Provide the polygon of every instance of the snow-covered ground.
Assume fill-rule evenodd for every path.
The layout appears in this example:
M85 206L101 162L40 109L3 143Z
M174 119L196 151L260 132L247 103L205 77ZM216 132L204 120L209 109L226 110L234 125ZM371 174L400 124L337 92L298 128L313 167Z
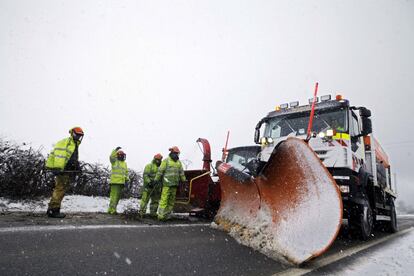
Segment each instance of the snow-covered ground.
M66 213L89 212L106 212L108 208L109 202L109 197L95 197L75 195L69 195L65 196L62 202L62 207L61 211ZM46 212L49 200L49 197L42 200L20 201L15 201L5 198L0 197L0 211L5 212L21 211L24 212ZM121 199L117 207L117 212L122 213L126 209L135 208L133 209L138 209L140 200L135 198L131 198L129 199Z
M358 259L344 270L338 271L338 275L414 275L414 229L407 234L400 237L383 247L378 248L375 251L369 252L362 257Z

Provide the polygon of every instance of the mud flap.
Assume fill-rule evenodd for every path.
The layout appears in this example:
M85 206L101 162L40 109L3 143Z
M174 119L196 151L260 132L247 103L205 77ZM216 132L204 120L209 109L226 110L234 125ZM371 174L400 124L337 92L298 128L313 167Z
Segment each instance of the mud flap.
M342 202L340 192L333 178L310 147L302 140L295 138L289 138L276 148L266 165L258 177L251 176L232 167L228 164L224 163L219 166L218 171L222 191L220 208L215 218L215 223L219 229L223 229L241 243L257 250L272 258L279 260L286 260L294 264L300 264L325 252L334 241L339 231L342 220Z

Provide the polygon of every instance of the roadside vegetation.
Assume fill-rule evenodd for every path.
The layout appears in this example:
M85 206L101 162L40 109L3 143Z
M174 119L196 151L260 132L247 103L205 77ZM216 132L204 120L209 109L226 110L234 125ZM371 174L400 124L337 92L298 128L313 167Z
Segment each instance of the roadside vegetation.
M45 163L46 157L41 153L41 148L36 149L29 145L24 144L19 144L0 138L0 196L12 199L33 199L50 196L54 185L54 178L52 174L45 169ZM110 168L101 164L93 163L80 162L82 173L76 176L75 180L70 187L66 194L73 194L89 196L109 196L109 188ZM130 181L123 191L122 198L135 197L139 197L142 185L142 178L141 174L129 168L129 175Z

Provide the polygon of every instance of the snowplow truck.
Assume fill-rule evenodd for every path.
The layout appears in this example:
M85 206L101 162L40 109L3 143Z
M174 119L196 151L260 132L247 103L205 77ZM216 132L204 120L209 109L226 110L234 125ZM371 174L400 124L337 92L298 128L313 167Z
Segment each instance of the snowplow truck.
M349 228L362 239L367 239L371 234L376 220L383 219L390 233L397 231L397 221L394 202L396 197L395 188L392 183L389 159L373 135L370 110L364 107L351 106L349 101L339 96L333 99L327 94L316 101L311 138L307 133L311 110L311 104L300 106L298 101L279 106L260 121L255 128L254 142L258 145L230 149L226 161L217 166L221 190L221 204L215 219L217 227L226 231L241 243L254 248L275 259L286 260L294 264L300 264L318 256L325 252L335 240L343 221L348 223Z

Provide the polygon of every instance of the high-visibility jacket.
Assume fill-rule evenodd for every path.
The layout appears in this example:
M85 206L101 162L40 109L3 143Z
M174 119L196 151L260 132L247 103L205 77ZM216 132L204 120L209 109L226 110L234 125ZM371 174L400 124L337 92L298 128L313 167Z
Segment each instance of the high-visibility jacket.
M55 169L64 170L69 160L70 160L76 149L79 144L79 142L75 142L72 137L68 137L57 142L54 148L49 155L46 162L46 167L49 169Z
M182 182L186 181L186 180L181 162L179 160L175 161L169 157L165 159L164 159L161 164L156 175L155 180L156 182L161 181L162 181L163 186L171 187L179 185L180 179Z
M158 167L154 161L153 159L153 161L145 166L143 175L144 183L144 188L149 187L150 184L154 182L158 169Z
M121 161L117 159L117 151L113 150L110 156L110 160L112 167L110 182L110 184L125 184L126 181L129 181L127 165L125 161Z

